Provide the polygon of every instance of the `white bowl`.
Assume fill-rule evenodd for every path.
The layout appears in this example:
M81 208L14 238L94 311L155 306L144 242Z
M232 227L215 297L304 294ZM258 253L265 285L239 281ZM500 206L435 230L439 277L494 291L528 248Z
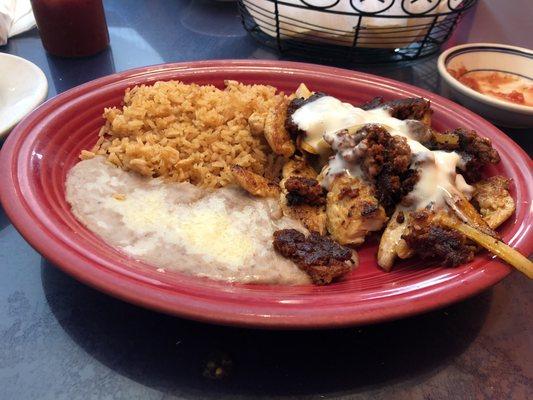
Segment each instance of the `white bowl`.
M17 123L46 99L48 88L47 80L42 70L32 63L22 58L4 53L0 53L0 138L8 134Z
M449 68L456 69L463 67L470 71L495 71L504 72L525 77L533 81L533 50L512 46L488 43L474 43L452 47L441 54L438 60L438 71L442 78L444 93L466 107L490 120L497 125L516 128L528 128L533 127L533 107L513 103L498 99L475 91L454 78L448 71Z

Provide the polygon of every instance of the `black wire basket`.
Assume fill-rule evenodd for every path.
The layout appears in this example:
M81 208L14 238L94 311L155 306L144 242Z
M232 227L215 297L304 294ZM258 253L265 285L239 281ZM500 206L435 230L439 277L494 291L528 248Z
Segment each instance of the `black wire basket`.
M351 63L376 63L396 61L412 60L435 53L450 36L463 14L475 4L478 0L238 0L239 11L245 28L259 42L276 49L284 56L329 61L339 61Z

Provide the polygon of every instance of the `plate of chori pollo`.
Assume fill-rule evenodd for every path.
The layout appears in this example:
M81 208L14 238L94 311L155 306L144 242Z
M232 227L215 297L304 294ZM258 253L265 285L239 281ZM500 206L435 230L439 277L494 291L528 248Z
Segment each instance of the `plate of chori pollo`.
M214 323L273 328L314 328L364 324L412 315L461 300L493 285L515 269L532 278L533 268L527 257L533 248L531 207L532 191L531 160L514 142L487 121L448 100L409 85L358 72L300 63L265 61L208 61L162 65L132 70L99 79L69 90L46 103L21 122L5 143L0 160L3 206L15 226L34 248L71 276L111 295L139 305L175 315Z

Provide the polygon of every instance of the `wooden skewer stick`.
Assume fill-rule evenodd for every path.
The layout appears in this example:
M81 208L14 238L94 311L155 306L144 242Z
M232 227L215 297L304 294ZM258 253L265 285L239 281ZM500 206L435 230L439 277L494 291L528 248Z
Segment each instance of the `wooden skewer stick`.
M485 233L478 230L467 224L462 222L457 219L446 216L440 217L440 222L450 228L458 231L503 260L527 276L528 278L533 279L533 262L511 247L503 242Z
M443 190L444 198L449 207L454 211L458 218L470 226L484 233L493 237L498 237L497 233L492 230L478 212L459 190L452 188L451 191Z

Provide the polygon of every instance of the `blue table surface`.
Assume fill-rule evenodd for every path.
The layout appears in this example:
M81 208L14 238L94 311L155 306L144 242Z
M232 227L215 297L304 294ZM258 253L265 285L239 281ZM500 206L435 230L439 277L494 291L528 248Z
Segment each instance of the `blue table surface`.
M521 275L514 273L498 285L471 299L444 309L404 320L360 328L303 332L271 332L212 326L163 315L127 304L82 285L60 271L31 248L11 225L4 212L0 209L0 399L242 399L246 398L435 399L533 399L533 330L531 284ZM36 29L13 38L0 51L21 56L37 64L49 79L49 97L92 79L134 67L174 61L235 58L278 59L277 53L256 43L242 28L235 3L206 0L104 1L112 47L97 56L81 59L60 59L45 53ZM532 47L531 29L527 27L533 11L531 0L516 0L511 3L494 0L482 0L474 11L464 19L448 45L465 42L490 41ZM440 83L436 68L436 55L413 63L351 68L393 78L439 93ZM504 130L531 155L532 151L532 130ZM218 380L211 379L207 372L213 364L226 364L227 376Z

